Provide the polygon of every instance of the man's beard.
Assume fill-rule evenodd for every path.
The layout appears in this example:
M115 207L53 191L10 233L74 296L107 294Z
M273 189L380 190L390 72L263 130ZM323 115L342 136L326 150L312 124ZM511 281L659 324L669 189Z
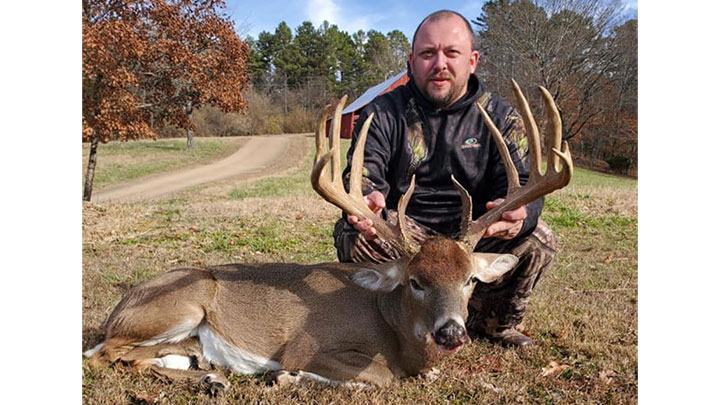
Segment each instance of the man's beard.
M443 96L436 97L431 95L426 92L424 92L425 97L435 106L438 108L443 108L448 107L450 102L453 98L452 89L449 89L447 93Z
M437 108L447 108L451 103L460 93L462 86L455 83L453 75L444 75L440 74L438 75L434 75L428 78L424 86L421 91L426 98ZM432 84L432 80L437 78L450 79L450 87L444 95L437 96L430 93L428 89Z

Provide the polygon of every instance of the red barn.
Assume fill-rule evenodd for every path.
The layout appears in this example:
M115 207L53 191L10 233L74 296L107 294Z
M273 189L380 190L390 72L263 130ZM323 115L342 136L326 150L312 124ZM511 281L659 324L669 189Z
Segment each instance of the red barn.
M392 90L399 86L407 83L409 79L406 70L369 89L344 109L342 113L341 124L341 138L350 139L352 136L354 125L364 106L370 102L376 97ZM326 133L329 136L331 118L327 120Z

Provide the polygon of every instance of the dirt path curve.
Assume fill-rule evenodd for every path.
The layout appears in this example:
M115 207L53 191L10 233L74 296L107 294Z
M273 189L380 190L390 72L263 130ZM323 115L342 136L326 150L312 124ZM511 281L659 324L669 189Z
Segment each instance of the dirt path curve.
M255 173L259 172L285 156L288 151L291 137L296 135L276 135L272 136L254 136L235 153L217 162L190 169L154 176L127 184L98 192L93 195L92 201L96 203L111 202L128 202L153 199L191 187L245 174Z

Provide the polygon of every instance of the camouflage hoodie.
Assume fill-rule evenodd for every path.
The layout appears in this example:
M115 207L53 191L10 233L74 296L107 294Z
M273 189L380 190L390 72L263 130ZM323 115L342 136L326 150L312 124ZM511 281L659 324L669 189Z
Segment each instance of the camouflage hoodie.
M369 130L365 151L364 166L364 193L379 189L386 198L387 208L396 209L400 196L407 191L412 174L416 174L416 186L406 212L413 219L439 233L453 237L458 234L462 206L459 194L451 182L451 174L469 191L473 201L473 219L485 213L485 203L506 195L507 188L506 175L499 153L475 103L483 105L504 137L519 173L521 184L526 182L529 174L526 155L527 145L523 123L515 109L507 102L487 91L475 75L470 75L467 94L446 109L436 109L419 91L411 78L408 83L376 98L363 109L355 127L352 144L348 154L348 162L354 149L354 143L362 123L371 112L375 115ZM535 227L545 199L541 198L527 205L528 217L519 236L528 235ZM349 165L344 174L349 175Z

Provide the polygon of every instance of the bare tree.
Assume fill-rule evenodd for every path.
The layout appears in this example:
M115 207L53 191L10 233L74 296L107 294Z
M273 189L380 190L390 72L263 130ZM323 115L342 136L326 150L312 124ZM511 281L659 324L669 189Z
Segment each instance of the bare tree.
M479 46L483 56L479 69L482 76L491 83L506 83L513 77L524 87L534 83L540 83L550 91L560 107L564 124L564 138L569 139L576 135L594 118L603 111L594 99L604 84L604 78L618 57L610 32L622 18L622 8L619 0L523 0L517 1L499 0L486 3L482 15L473 21L479 28ZM503 94L507 91L503 88L498 90Z

